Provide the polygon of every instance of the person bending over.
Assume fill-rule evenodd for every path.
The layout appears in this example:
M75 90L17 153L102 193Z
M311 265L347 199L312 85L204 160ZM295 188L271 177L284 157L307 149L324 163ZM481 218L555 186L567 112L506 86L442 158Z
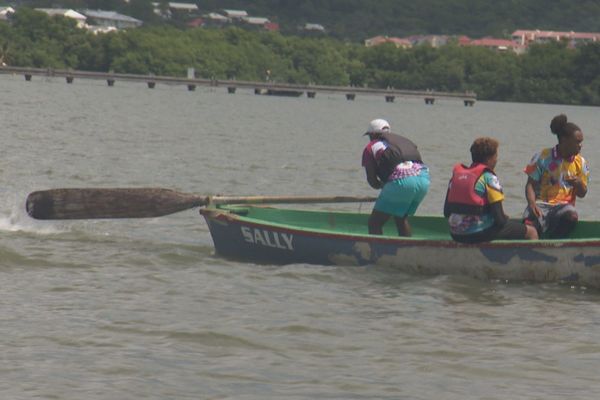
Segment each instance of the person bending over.
M538 235L535 229L520 222L510 220L504 212L502 203L504 199L503 189L494 171L498 158L498 141L488 137L476 138L470 148L472 163L469 167L459 163L454 166L452 176L450 180L444 206L444 216L448 218L450 233L454 240L465 243L474 243L485 242L497 239L512 240L537 239Z
M370 140L363 151L362 162L369 185L375 189L382 189L377 199L368 221L369 234L382 234L384 224L393 216L399 236L411 236L411 228L407 217L414 215L418 207L428 192L430 181L428 168L423 162L416 145L405 137L390 132L390 124L384 119L375 119L370 122L366 134Z

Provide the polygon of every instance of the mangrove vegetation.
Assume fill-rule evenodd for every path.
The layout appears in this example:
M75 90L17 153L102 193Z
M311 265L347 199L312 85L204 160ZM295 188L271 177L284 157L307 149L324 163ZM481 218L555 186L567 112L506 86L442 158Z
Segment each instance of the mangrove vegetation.
M167 25L151 25L136 29L96 35L76 27L74 21L61 17L51 17L28 8L20 8L9 22L0 22L0 60L7 65L15 66L174 76L186 76L187 68L194 68L197 78L231 79L261 81L267 79L286 83L365 86L379 88L450 91L474 91L481 100L600 105L600 43L592 43L574 48L559 42L531 46L525 54L518 55L509 51L500 52L480 47L460 46L455 42L435 49L424 44L404 50L389 44L372 47L328 37L301 37L272 32L246 30L236 27L222 28L179 28Z

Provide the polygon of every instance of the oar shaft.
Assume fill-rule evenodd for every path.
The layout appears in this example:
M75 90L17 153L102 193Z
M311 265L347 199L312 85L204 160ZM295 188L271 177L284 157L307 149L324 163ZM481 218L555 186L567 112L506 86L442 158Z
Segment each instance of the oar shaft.
M283 203L294 204L323 203L365 202L371 202L377 199L375 197L365 196L213 196L209 198L209 204L285 204Z

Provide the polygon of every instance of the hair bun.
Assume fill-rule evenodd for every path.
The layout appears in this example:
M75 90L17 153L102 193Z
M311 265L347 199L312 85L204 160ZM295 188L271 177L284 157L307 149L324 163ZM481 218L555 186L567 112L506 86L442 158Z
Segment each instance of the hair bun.
M552 119L550 126L551 132L556 135L558 135L562 133L567 123L567 117L565 114L561 114L556 116Z

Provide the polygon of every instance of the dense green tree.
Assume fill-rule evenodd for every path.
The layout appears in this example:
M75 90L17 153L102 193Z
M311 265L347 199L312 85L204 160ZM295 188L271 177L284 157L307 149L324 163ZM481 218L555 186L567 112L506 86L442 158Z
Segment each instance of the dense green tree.
M534 102L541 102L540 99L547 99L548 102L555 103L564 102L569 104L578 102L575 86L570 83L574 69L573 59L574 59L576 52L567 49L566 43L553 42L548 44L531 46L529 52L520 59L521 63L520 97L525 101Z
M149 25L141 28L97 35L76 27L73 21L63 17L52 17L32 9L20 8L10 23L0 22L0 61L10 65L45 68L67 68L96 71L177 76L185 76L189 68L193 68L198 78L230 79L326 85L352 85L379 88L449 91L475 91L480 99L491 100L600 105L600 74L596 66L600 63L600 44L594 43L572 48L566 43L555 42L533 46L523 55L477 47L462 47L455 43L438 48L422 45L407 49L397 48L391 44L369 47L328 37L306 38L269 32L250 31L235 27L224 29L180 29L165 25ZM362 10L360 0L348 2L327 2L333 9L346 12Z

